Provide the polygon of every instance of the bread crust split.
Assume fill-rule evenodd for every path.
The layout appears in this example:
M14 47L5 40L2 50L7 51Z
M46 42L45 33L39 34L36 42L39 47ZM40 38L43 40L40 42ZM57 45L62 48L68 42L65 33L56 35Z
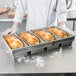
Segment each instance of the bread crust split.
M47 29L49 30L49 31L53 33L62 38L67 38L68 36L68 34L64 31L60 29L56 28L51 28L53 27Z
M21 35L20 36L30 45L35 45L40 44L40 41L37 37L30 33L23 32L19 34Z
M51 41L55 40L55 38L51 33L41 30L35 30L34 32L38 35L43 39L46 41Z

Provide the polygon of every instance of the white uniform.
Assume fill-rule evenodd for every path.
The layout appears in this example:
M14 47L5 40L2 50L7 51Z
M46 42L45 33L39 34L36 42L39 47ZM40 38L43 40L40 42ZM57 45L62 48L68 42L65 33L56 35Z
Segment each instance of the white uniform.
M57 23L62 22L66 22L66 1L64 0L17 0L16 7L17 5L16 14L14 20L16 22L17 22L21 23L23 19L23 16L26 10L28 11L28 14L26 26L26 30L29 30L42 28L47 26L51 26L58 25L55 23L59 22Z

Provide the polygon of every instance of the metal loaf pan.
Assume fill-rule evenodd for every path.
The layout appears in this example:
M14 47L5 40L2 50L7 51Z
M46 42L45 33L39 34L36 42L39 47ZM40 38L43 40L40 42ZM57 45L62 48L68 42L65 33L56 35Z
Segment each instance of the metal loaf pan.
M34 45L27 44L29 43L23 39L20 35L21 32L17 32L17 34L28 46L29 51L27 52L33 54L38 53L44 51L44 49L47 45L46 42L45 42L37 36L31 31L27 31L27 33L29 33L35 36L40 40L40 44Z
M44 41L46 42L46 47L44 47L48 49L47 50L52 48L54 45L53 46L53 41L46 41L34 32L36 30L32 30L33 33ZM43 28L44 29L36 29L39 30L45 31L51 34L56 38L54 39L57 39L53 34Z
M65 31L68 35L68 37L66 38L62 38L58 36L52 32L50 32L46 27L45 29L54 35L54 36L58 39L54 41L54 45L58 45L57 44L60 46L64 46L62 47L67 46L71 46L73 41L75 37L76 36L74 36L70 34ZM58 27L54 27L52 28L57 28L61 30L62 30L62 29ZM50 28L52 27L47 27ZM64 31L64 30L63 29L63 31Z
M64 38L64 39L57 36L53 33L47 30L47 28L42 28L44 29L36 29L39 30L43 30L48 32L54 36L55 38L55 40L53 41L47 42L35 33L34 30L28 31L27 32L32 34L37 37L40 41L41 43L37 45L30 45L27 43L28 42L24 40L20 35L21 32L16 32L18 33L12 34L14 35L20 39L24 44L25 46L22 48L15 49L11 49L7 43L4 38L4 36L2 36L2 39L8 49L8 51L7 49L8 53L10 53L15 59L22 56L26 56L30 53L33 54L41 52L45 50L45 49L49 50L47 49L55 49L61 47L59 46L64 46L62 47L72 45L72 43L75 37L73 35L69 34L67 35L69 35L68 38ZM58 28L58 27L57 26L57 28ZM59 27L59 29L60 29L60 28ZM23 32L24 32L24 31L23 30Z
M4 36L2 36L2 39L4 43L8 50L7 51L8 54L12 54L10 55L13 56L15 58L20 57L21 54L23 54L27 55L28 49L28 45L25 43L24 42L21 38L16 35L18 34L10 34L15 36L22 41L24 45L24 47L15 49L11 49L10 47L4 38ZM4 35L7 36L9 35Z

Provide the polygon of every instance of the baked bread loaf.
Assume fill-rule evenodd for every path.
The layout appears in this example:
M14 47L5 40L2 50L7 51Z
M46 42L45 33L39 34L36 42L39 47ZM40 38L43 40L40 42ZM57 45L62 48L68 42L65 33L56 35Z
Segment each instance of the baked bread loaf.
M43 39L46 41L51 41L55 40L55 37L51 34L48 32L41 30L35 30L34 32L38 35Z
M68 34L64 31L60 29L56 28L48 28L49 31L52 32L58 36L62 38L67 38L68 36Z
M8 14L9 19L10 18L14 18L15 14L15 11L9 11Z
M8 12L8 8L0 8L0 14L2 14Z
M13 35L7 35L9 36L4 36L4 38L8 44L11 48L11 49L15 49L24 47L24 45L22 41L15 36Z
M36 45L40 43L40 40L35 36L30 33L23 32L19 34L21 35L20 36L30 45Z
M9 11L8 14L8 18L14 18L15 14L15 11ZM24 18L28 17L27 16L26 12L24 15Z

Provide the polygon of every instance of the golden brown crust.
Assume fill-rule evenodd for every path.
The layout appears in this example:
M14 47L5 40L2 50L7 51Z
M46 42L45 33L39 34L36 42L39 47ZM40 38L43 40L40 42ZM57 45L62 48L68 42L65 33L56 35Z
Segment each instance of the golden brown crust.
M15 11L9 11L8 14L9 19L10 18L14 18L15 14Z
M35 30L34 32L38 35L43 39L46 41L51 41L55 40L55 37L51 34L48 32L41 30Z
M19 34L21 35L21 37L30 45L36 45L40 43L40 40L35 36L29 33L23 32Z
M24 45L22 41L15 36L13 35L7 35L9 36L5 36L4 38L8 44L11 48L11 49L15 49L24 47Z
M8 12L8 8L0 8L0 14Z
M52 32L58 36L62 38L67 38L68 36L68 34L62 30L61 29L53 28L48 28L49 31Z

